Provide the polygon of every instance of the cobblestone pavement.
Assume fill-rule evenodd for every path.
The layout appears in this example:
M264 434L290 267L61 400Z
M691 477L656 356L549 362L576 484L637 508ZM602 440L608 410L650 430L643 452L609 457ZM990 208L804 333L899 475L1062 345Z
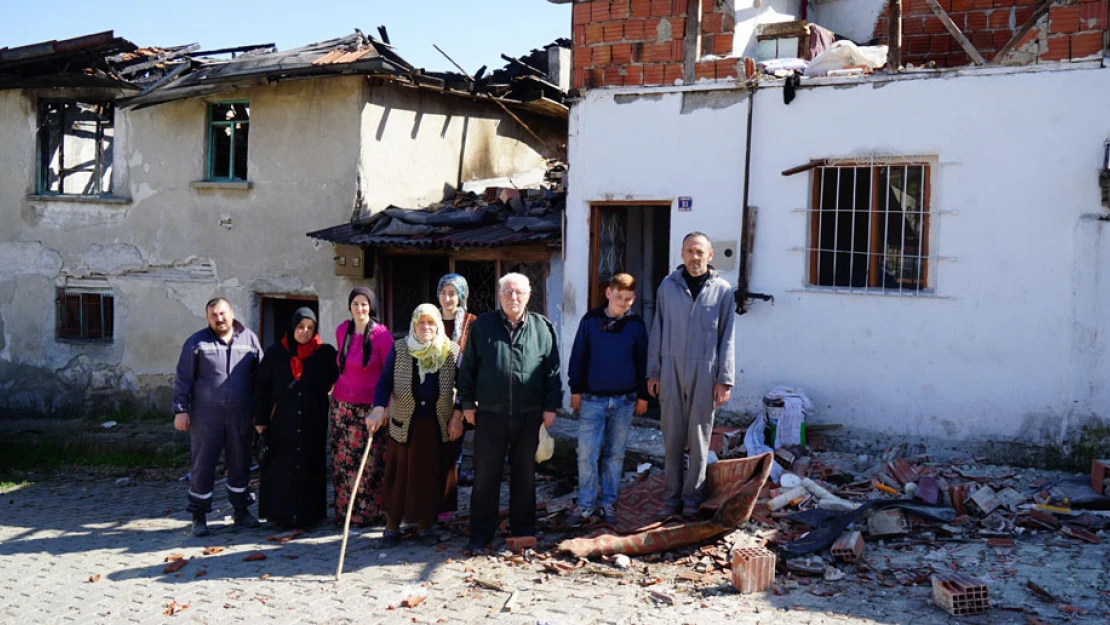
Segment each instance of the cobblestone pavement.
M330 523L284 544L266 540L275 529L237 530L222 518L230 509L219 493L210 537L192 538L184 510L185 484L178 482L132 482L119 486L111 479L55 478L11 490L0 497L0 623L529 623L588 625L594 623L772 623L785 625L819 623L1025 623L1033 616L1045 623L1106 623L1110 618L1109 552L1106 545L1065 544L1052 535L1022 538L1013 549L994 549L981 540L893 549L869 543L865 558L871 572L897 569L901 561L930 561L979 576L988 582L995 606L985 615L952 619L932 604L928 584L886 586L860 582L854 573L837 582L779 579L775 592L739 596L720 572L700 587L677 579L678 565L635 563L624 572L597 561L562 575L545 572L537 562L510 566L498 556L465 557L462 550L466 540L458 534L433 549L409 541L387 552L375 547L376 529L352 536L342 580L334 579L341 535ZM512 612L502 612L510 593L474 584L474 577L518 591ZM1061 599L1048 604L1031 595L1025 584L1031 579ZM188 563L176 573L164 573L166 556L183 553ZM409 597L426 597L415 607L401 607ZM640 581L656 575L663 581L643 588ZM225 547L223 551L204 556L204 547ZM266 559L246 561L257 552Z

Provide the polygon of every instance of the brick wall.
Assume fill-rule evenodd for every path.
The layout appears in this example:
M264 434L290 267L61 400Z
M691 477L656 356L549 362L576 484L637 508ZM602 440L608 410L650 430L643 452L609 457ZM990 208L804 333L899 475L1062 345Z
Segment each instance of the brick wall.
M686 58L685 39L688 0L593 0L575 3L573 7L574 74L573 86L580 89L614 86L652 86L671 85L683 77ZM695 63L695 79L736 78L739 58L730 58L733 52L735 17L725 3L714 0L702 0L702 14L698 17L702 36L699 59L705 56L730 57L707 60L690 59Z
M1024 62L1072 60L1100 56L1103 49L1103 34L1107 27L1107 0L1060 0L1050 7L1046 21L1042 18L1040 25L1047 28L1033 27L1017 46ZM983 57L990 63L994 56L1027 21L1033 13L1037 0L937 0ZM940 67L951 67L969 64L970 60L961 46L949 33L924 0L903 0L903 62L921 66L933 61ZM885 13L875 24L874 35L884 44L887 39L888 20Z

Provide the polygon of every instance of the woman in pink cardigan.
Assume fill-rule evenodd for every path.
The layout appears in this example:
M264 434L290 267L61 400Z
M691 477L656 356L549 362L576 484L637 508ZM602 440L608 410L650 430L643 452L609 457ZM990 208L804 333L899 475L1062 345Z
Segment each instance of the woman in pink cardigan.
M364 421L371 414L376 386L387 356L392 348L393 339L387 328L377 321L378 310L376 298L370 288L356 287L350 293L348 301L352 319L341 323L335 332L339 350L337 360L340 373L333 390L330 413L335 515L335 523L343 523L353 484L368 436ZM351 518L352 523L365 526L384 522L382 495L386 441L387 437L379 436L374 438Z

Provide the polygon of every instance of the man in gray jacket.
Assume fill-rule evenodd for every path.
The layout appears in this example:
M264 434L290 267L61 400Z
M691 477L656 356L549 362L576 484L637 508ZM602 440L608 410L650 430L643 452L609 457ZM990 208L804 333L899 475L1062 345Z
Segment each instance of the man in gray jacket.
M734 380L734 327L732 288L709 263L713 257L712 245L705 233L693 232L683 238L682 253L683 265L664 279L658 289L656 301L657 306L649 338L647 372L649 393L659 398L665 450L665 502L660 515L671 516L681 513L685 517L696 516L704 495L707 458L716 407L728 401ZM689 468L684 472L683 457L687 445L689 449Z
M250 476L253 408L252 403L252 384L263 353L257 336L234 319L234 314L227 299L217 298L206 303L208 327L191 335L182 348L174 381L173 407L175 414L174 426L178 431L190 431L191 455L190 484L187 509L194 515L192 529L195 536L208 536L206 517L212 506L216 464L222 450L227 468L228 499L234 509L233 519L236 526L258 527L260 522L248 511L249 499L248 488Z

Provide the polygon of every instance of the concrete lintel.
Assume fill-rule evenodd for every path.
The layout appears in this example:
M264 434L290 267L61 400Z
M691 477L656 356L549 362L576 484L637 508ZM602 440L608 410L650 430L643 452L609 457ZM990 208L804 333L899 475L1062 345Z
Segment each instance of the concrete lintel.
M50 194L30 194L25 198L31 201L54 202L84 203L89 204L112 204L123 205L132 203L132 198L110 195L106 196L102 195L72 195Z
M198 180L190 182L190 187L194 189L203 190L248 190L253 187L253 183L249 181L220 181Z

